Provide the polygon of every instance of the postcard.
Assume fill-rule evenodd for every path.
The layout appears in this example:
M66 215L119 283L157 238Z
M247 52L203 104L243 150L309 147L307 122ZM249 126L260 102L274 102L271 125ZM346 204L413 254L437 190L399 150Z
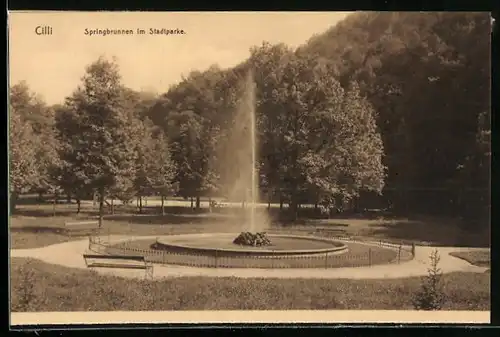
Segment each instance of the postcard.
M473 12L13 12L8 14L9 130L10 297L11 325L158 323L345 323L488 323L490 319L490 170L491 145L490 104L490 13Z

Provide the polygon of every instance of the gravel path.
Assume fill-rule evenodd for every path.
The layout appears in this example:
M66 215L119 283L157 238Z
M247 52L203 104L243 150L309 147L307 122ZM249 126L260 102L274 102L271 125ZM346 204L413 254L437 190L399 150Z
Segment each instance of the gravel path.
M429 255L437 248L441 258L439 266L443 273L458 272L485 272L488 268L474 266L464 260L449 255L450 252L475 250L477 248L417 246L415 259L397 264L379 265L370 267L315 269L256 269L244 268L240 269L232 268L202 268L171 265L154 265L154 278L180 277L193 276L223 277L258 278L275 278L356 279L378 279L401 278L427 275L429 264ZM87 269L82 254L88 250L88 239L79 241L67 242L34 249L11 249L10 257L21 257L38 259L47 263L74 268ZM136 270L109 268L92 268L101 274L137 278L144 278L144 271ZM130 238L125 236L112 236L112 242ZM141 239L153 239L157 236L141 236Z

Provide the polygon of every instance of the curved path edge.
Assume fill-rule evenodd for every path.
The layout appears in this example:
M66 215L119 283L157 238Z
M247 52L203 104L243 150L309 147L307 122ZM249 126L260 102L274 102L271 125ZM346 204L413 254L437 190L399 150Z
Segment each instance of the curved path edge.
M437 248L441 259L439 267L443 273L460 272L470 272L483 273L490 268L474 266L462 259L448 255L452 252L473 250L476 248L448 247L416 246L415 259L397 264L391 264L361 267L319 269L308 268L302 269L264 269L242 268L206 268L171 265L154 265L154 278L187 277L199 276L212 277L267 278L297 278L320 279L387 279L404 278L427 275L429 266L429 255ZM10 257L33 258L51 264L80 269L88 269L82 256L88 249L88 239L66 242L39 248L27 249L10 249ZM105 275L111 275L130 278L144 278L144 272L139 270L107 268L91 268L99 273ZM111 236L114 242L132 239L153 239L158 236L143 236L139 237L121 236Z

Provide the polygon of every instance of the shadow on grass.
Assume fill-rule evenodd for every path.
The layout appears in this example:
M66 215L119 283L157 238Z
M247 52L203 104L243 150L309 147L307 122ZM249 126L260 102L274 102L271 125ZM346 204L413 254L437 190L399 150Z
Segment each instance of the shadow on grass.
M416 221L394 221L392 222L383 222L376 224L369 225L370 229L367 234L376 237L381 237L406 241L413 241L419 243L426 243L435 246L475 247L489 247L489 236L483 233L477 233L467 232L463 230L457 225L453 225L434 223L427 223Z
M11 227L10 230L11 232L24 233L37 233L44 234L48 233L55 234L62 234L64 233L64 229L60 227L54 226L53 227L47 226L25 226L21 227Z
M137 225L172 225L193 224L202 223L207 221L207 217L194 216L181 216L173 214L157 215L143 214L139 215L135 214L117 214L113 215L109 215L105 216L104 220L109 220L115 222L125 222Z
M68 208L64 208L56 208L55 212L51 209L38 208L36 209L27 209L20 208L15 210L12 214L12 216L26 217L41 218L62 218L66 217L77 218L87 218L98 215L98 212L86 209L82 209L80 213L77 213L76 209Z
M81 211L77 213L76 206L71 206L66 205L57 207L55 213L51 207L23 208L17 208L12 214L12 216L22 217L43 218L61 218L66 217L82 219L98 217L99 213L96 208L82 207ZM238 214L238 210L220 210L214 209L212 213L207 209L191 210L193 209L180 206L169 206L164 209L165 213L165 217L177 217L198 218L203 217L230 216L234 214ZM156 206L150 207L143 207L142 212L138 212L136 207L120 205L115 207L112 213L109 207L105 207L104 213L104 217L129 217L152 216L162 217L161 208Z

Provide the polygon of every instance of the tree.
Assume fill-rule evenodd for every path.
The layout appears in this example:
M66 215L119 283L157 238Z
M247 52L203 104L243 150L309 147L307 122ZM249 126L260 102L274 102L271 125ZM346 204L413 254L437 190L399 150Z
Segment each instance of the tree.
M9 96L12 109L20 119L22 123L29 124L33 140L34 157L38 172L37 179L32 181L30 189L38 191L41 195L43 192L50 191L56 192L57 187L52 178L52 172L58 164L56 150L58 145L54 137L54 109L47 106L41 97L31 91L26 82L22 81L11 87Z
M162 101L163 109L167 110L166 115L167 124L166 129L170 139L172 153L177 169L176 180L179 184L179 192L185 197L196 197L196 208L200 208L200 196L208 194L209 196L217 189L219 177L215 163L217 161L218 145L221 139L221 124L225 122L220 112L224 105L224 98L218 88L226 84L225 78L218 67L213 66L204 72L193 72L178 85L170 89L168 93L164 96Z
M284 44L272 44L265 42L262 45L251 49L251 55L248 61L248 67L252 70L256 91L256 103L258 143L260 185L266 189L268 200L277 194L281 201L284 197L282 185L283 177L287 169L285 165L285 153L281 151L284 147L284 135L287 116L280 95L280 87L284 69L283 65L290 59L294 57L293 50Z
M160 128L156 127L146 118L144 121L137 121L141 128L140 139L136 144L138 153L136 165L136 175L134 181L135 191L140 199L139 206L139 211L142 212L142 197L154 193L160 194L162 199L162 214L164 214L164 197L173 191L173 181L175 174L175 165L172 159L168 144L168 140L165 138L164 133Z
M319 203L328 208L335 206L340 207L358 197L361 191L372 191L380 194L384 185L385 173L385 168L382 163L383 147L381 138L377 128L372 107L360 94L356 83L352 83L351 88L344 93L338 85L335 91L326 91L327 95L321 97L324 107L317 110L313 116L314 122L308 137L310 146L301 160L302 169L305 174L309 190L313 191ZM334 88L335 86L325 83L327 88Z
M282 45L273 46L266 44L255 50L250 63L258 65L256 79L261 86L258 90L259 128L262 147L261 159L267 184L285 193L289 200L292 217L297 218L299 205L305 197L315 196L317 200L332 206L334 198L352 199L362 189L380 190L383 185L384 168L381 162L383 151L382 143L376 127L373 110L368 102L360 96L358 86L352 85L346 93L333 75L335 70L329 65L319 62L317 58L301 51L293 53ZM262 68L269 73L263 74Z
M197 195L202 185L203 177L203 168L200 162L203 156L201 149L202 118L191 111L185 111L181 113L174 112L169 115L169 130L171 149L174 162L175 161L177 169L175 180L179 185L179 193L185 197L193 197Z
M172 159L168 144L168 139L164 136L163 131L159 131L157 135L152 138L152 149L156 157L154 161L152 161L150 169L151 179L151 183L153 190L161 196L161 210L163 216L165 213L164 204L165 196L175 191L175 186L173 183L176 171L175 164Z
M33 135L33 131L31 125L23 122L20 115L13 106L9 103L9 149L10 165L9 169L10 185L10 209L12 213L15 209L18 195L28 191L32 188L34 183L38 180L38 169L35 156L36 152L36 140Z
M99 198L99 225L102 226L103 208L106 197L111 190L126 190L130 188L135 172L135 162L137 154L134 147L134 125L131 112L124 109L123 87L121 86L119 71L115 62L100 57L97 61L88 66L81 85L66 102L69 113L58 123L59 136L63 145L60 154L64 164L72 169L73 173L88 189L97 191Z
M37 132L35 131L38 141L36 155L35 157L37 162L40 178L34 187L40 192L47 191L51 191L54 195L54 213L58 194L62 191L61 178L60 176L62 163L59 159L58 150L60 145L56 137L55 116L55 108L50 107L45 119L43 127ZM71 198L71 193L67 193L68 198Z
M384 163L388 168L388 173L385 193L391 198L395 207L405 211L424 212L453 215L465 210L462 204L477 199L473 192L466 202L463 197L463 188L467 183L462 173L465 161L477 150L475 143L478 115L489 110L489 64L490 18L488 13L356 13L326 32L311 39L301 50L315 56L332 65L341 84L346 89L351 81L358 82L361 96L366 96L376 111L377 124L382 136L385 152Z

